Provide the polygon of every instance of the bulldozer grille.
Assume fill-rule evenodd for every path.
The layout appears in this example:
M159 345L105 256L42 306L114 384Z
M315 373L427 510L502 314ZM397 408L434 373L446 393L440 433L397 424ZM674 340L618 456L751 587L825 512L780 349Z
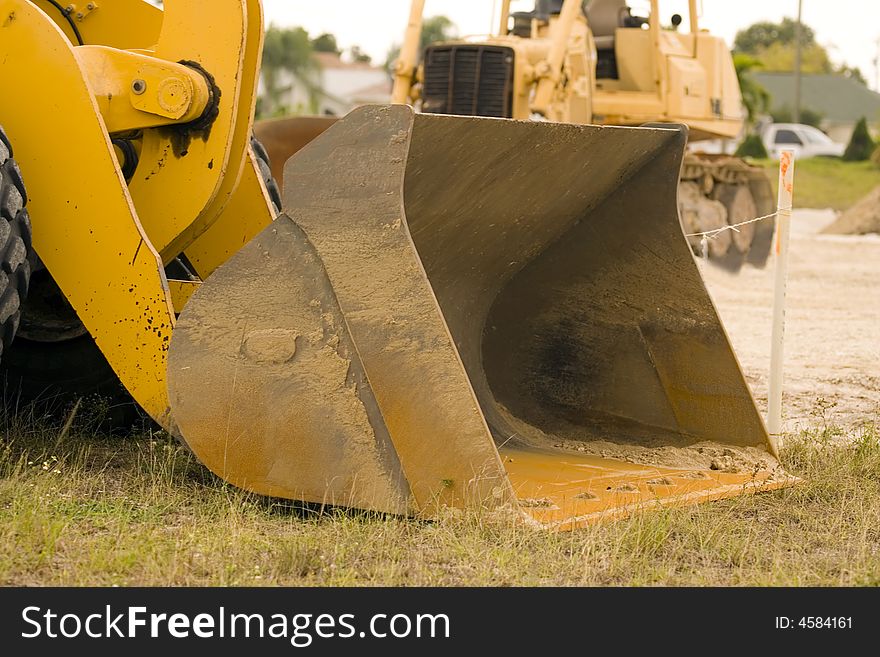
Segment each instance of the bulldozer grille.
M507 47L472 45L430 46L425 53L424 74L423 111L427 113L502 118L512 118L514 51Z

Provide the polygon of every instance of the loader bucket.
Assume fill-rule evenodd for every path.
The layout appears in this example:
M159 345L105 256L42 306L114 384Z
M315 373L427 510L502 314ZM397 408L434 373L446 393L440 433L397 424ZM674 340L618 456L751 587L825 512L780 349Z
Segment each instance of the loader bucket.
M272 175L279 184L283 184L283 166L289 158L325 131L340 119L334 117L306 116L302 117L263 120L254 124L254 134L267 151L269 156Z
M512 509L547 526L566 528L658 503L693 503L786 484L760 417L679 225L675 194L686 135L677 128L614 128L414 114L407 106L363 107L334 125L285 164L284 213L208 279L184 309L169 348L169 385L172 413L182 437L206 466L235 485L264 495L430 517L443 505Z

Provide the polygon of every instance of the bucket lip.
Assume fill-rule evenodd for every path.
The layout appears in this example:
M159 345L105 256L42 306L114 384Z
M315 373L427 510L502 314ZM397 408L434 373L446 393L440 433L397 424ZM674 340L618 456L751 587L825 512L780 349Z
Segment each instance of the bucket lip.
M533 125L551 126L555 129L567 129L581 131L594 131L627 132L635 130L649 132L657 132L683 135L685 143L689 130L686 124L676 123L648 123L633 126L600 124L596 123L570 123L501 117L491 117L437 113L416 112L411 105L388 105L375 104L362 106L354 110L347 117L366 109L374 108L406 107L414 117L415 122L429 121L436 118L448 118L465 121L484 122L502 122Z
M554 531L572 531L600 523L621 520L636 514L657 509L688 506L718 501L746 495L775 491L796 486L805 482L802 478L787 473L772 480L758 481L741 484L732 484L707 491L700 491L676 497L646 500L597 512L579 515L573 515L564 519L548 522L543 522L535 518L528 510L520 509L527 523L543 529Z
M601 522L619 519L656 508L680 507L789 487L802 483L802 479L785 471L779 463L768 462L756 470L742 469L735 471L715 470L683 464L677 466L618 460L614 457L592 456L558 450L501 447L500 451L517 498L517 509L529 525L552 530L569 530Z

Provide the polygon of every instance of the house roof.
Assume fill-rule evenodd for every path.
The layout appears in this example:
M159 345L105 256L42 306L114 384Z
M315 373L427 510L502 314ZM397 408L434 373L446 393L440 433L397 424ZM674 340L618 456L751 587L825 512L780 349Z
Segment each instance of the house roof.
M801 106L821 113L829 121L835 123L853 123L864 117L871 123L880 123L880 94L869 89L855 80L837 74L802 74ZM753 72L753 79L764 87L772 96L771 106L775 109L780 109L786 106L790 108L794 106L794 74L775 72Z

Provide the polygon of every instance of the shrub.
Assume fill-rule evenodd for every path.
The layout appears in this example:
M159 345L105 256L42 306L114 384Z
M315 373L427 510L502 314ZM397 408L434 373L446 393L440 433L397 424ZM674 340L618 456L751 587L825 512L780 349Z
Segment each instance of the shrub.
M875 145L868 131L866 120L863 116L856 125L848 145L843 156L843 161L864 161L869 159L874 151Z
M735 153L736 157L750 157L764 159L769 157L768 153L759 135L755 134L751 134L746 136L742 142L738 147Z

